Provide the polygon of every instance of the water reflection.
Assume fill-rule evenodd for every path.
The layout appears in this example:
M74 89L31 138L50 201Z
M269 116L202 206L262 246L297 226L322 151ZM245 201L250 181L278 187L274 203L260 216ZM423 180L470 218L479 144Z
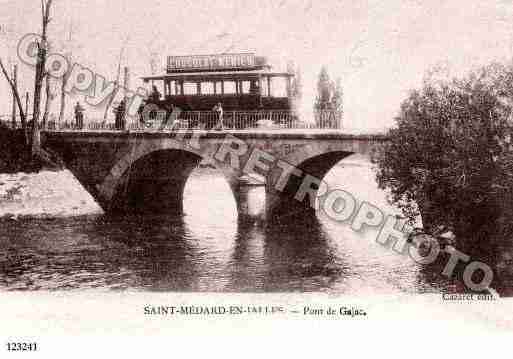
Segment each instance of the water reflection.
M6 221L0 223L0 287L5 290L71 290L75 289L181 291L260 292L289 291L318 291L359 295L453 291L463 290L458 281L445 279L439 274L443 266L420 267L411 260L377 244L373 236L353 232L349 226L335 223L324 217L317 218L305 217L301 221L275 222L238 220L233 195L221 174L194 175L186 189L185 214L181 216L142 216L120 217L102 216L40 221ZM510 244L504 243L496 253L497 291L511 296L513 251ZM343 184L356 183L361 187L366 169L337 168L330 173L331 179ZM254 214L258 214L257 207L263 207L263 194L256 189L251 195ZM368 196L376 196L372 184L368 182Z
M128 218L124 217L110 218L102 217L96 223L96 227L93 233L95 238L105 240L111 243L115 243L123 249L122 254L131 257L126 259L117 258L127 271L132 274L132 286L136 288L155 290L200 290L199 275L201 271L198 267L203 261L201 250L192 238L189 230L182 217L175 218L162 216L156 216L151 218L134 216Z
M302 224L278 223L266 228L266 234L265 259L268 264L266 290L281 290L287 286L292 290L316 291L323 288L331 288L337 279L345 276L349 273L347 265L341 253L337 253L328 236L323 230L317 218L309 217Z
M219 247L210 242L208 236L201 238L194 236L183 218L151 217L112 217L103 216L95 218L82 218L73 220L45 221L25 223L6 222L12 235L1 234L0 240L3 250L1 262L2 286L7 289L58 289L91 288L132 289L196 291L246 291L313 290L329 285L330 280L341 274L341 264L323 236L318 223L264 227L254 223L238 222L236 237L225 239L228 244Z

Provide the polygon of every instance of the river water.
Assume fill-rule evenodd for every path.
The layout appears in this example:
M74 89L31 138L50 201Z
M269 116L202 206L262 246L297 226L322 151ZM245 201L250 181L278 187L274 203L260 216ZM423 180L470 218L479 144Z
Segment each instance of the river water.
M8 221L0 221L0 288L6 290L81 290L85 289L175 291L248 292L324 292L357 295L452 292L462 291L464 286L457 280L450 280L440 275L441 267L423 268L412 260L376 243L376 233L354 233L347 224L334 223L321 215L316 219L269 225L266 221L242 222L238 220L234 199L222 175L214 170L201 169L192 174L186 186L183 216L110 217L105 215L91 215L67 218ZM360 200L366 200L391 213L398 212L386 202L385 193L378 189L369 163L364 160L350 158L333 169L325 178L329 183L344 188ZM264 195L262 187L256 187L250 191L250 212L256 215L262 211L264 204ZM511 276L502 274L500 287L495 288L502 294L511 295L508 289L513 287ZM512 251L508 249L499 268L510 268Z

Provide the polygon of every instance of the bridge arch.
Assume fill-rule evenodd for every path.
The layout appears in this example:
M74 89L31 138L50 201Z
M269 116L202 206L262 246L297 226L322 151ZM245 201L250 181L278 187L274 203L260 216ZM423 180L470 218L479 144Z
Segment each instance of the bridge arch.
M300 217L314 215L315 213L314 209L315 201L318 195L319 186L315 183L306 184L308 175L323 182L327 173L338 163L345 158L355 153L344 149L327 149L320 146L310 146L312 147L302 149L291 154L282 160L300 170L301 175L293 175L289 176L283 190L277 191L275 186L277 179L283 173L272 172L267 182L267 202L266 209L270 218L291 217L289 216Z
M205 151L198 151L192 147L184 146L183 143L166 141L166 142L144 144L134 146L116 162L103 182L97 187L98 196L101 200L103 208L110 212L121 212L181 213L183 209L183 196L185 185L191 173L207 155ZM236 180L232 172L221 164L215 167L221 171L228 182L236 200Z
M241 154L238 147L230 152L230 161L212 161L228 181L235 198L239 213L244 212L244 191L245 181L241 181L248 159L253 158L254 149L265 151L274 159L271 164L268 156L263 159L269 169L265 170L264 165L255 166L258 174L266 177L266 212L272 215L273 209L285 209L300 204L294 198L307 174L311 177L322 179L337 162L353 153L368 154L388 138L380 135L355 135L339 133L242 133L234 133L232 137L220 132L156 132L88 132L56 131L44 133L42 139L44 146L61 157L66 165L82 184L95 198L105 211L109 211L111 207L119 206L119 201L127 193L127 189L137 185L127 181L135 172L151 173L144 164L145 160L161 162L167 167L174 166L167 172L156 173L161 176L146 176L146 180L150 181L157 177L163 180L167 176L175 182L175 188L179 189L194 166L203 158L217 159L220 149L226 150L226 144L231 145L233 137L243 141L251 151ZM274 185L284 171L280 166L280 162L287 164L292 168L297 167L303 175L298 178L290 177L286 181L284 190L276 191ZM302 201L301 212L308 210L311 194L315 194L315 188L309 191L309 195L301 197ZM232 161L238 155L240 168L231 168ZM182 166L177 166L178 160L185 159ZM180 199L179 191L173 195Z

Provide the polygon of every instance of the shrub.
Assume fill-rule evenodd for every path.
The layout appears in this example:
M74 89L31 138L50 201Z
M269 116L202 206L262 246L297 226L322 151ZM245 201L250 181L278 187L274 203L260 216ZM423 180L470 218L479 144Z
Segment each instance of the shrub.
M499 219L505 223L511 222L506 219L509 203L505 203L504 198L513 188L513 163L511 156L508 120L512 112L513 96L513 71L511 67L499 64L493 64L471 72L463 78L449 80L425 79L422 88L411 92L403 102L396 120L397 126L389 131L390 142L381 149L375 159L377 166L377 178L379 186L390 191L391 201L398 205L411 223L420 213L425 229L431 231L441 225L453 231L457 237L478 241L487 239L495 229Z

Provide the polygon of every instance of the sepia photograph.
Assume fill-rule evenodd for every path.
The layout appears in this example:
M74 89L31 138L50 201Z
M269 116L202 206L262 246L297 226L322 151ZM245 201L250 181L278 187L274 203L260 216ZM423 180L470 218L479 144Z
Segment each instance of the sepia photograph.
M357 355L364 349L383 356L380 344L403 340L419 352L418 339L437 335L438 346L462 355L490 356L488 349L456 346L448 334L496 338L513 330L513 2L509 0L354 0L220 0L0 0L0 329L0 358L29 351L42 357L144 355L169 353L168 340L180 337L185 349L173 355L210 356L218 338L267 335L277 347L286 339L318 343L307 350L296 344L279 356ZM354 339L355 346L346 352L322 343L337 343L342 337ZM236 357L257 355L234 349ZM203 335L209 344L197 345Z

